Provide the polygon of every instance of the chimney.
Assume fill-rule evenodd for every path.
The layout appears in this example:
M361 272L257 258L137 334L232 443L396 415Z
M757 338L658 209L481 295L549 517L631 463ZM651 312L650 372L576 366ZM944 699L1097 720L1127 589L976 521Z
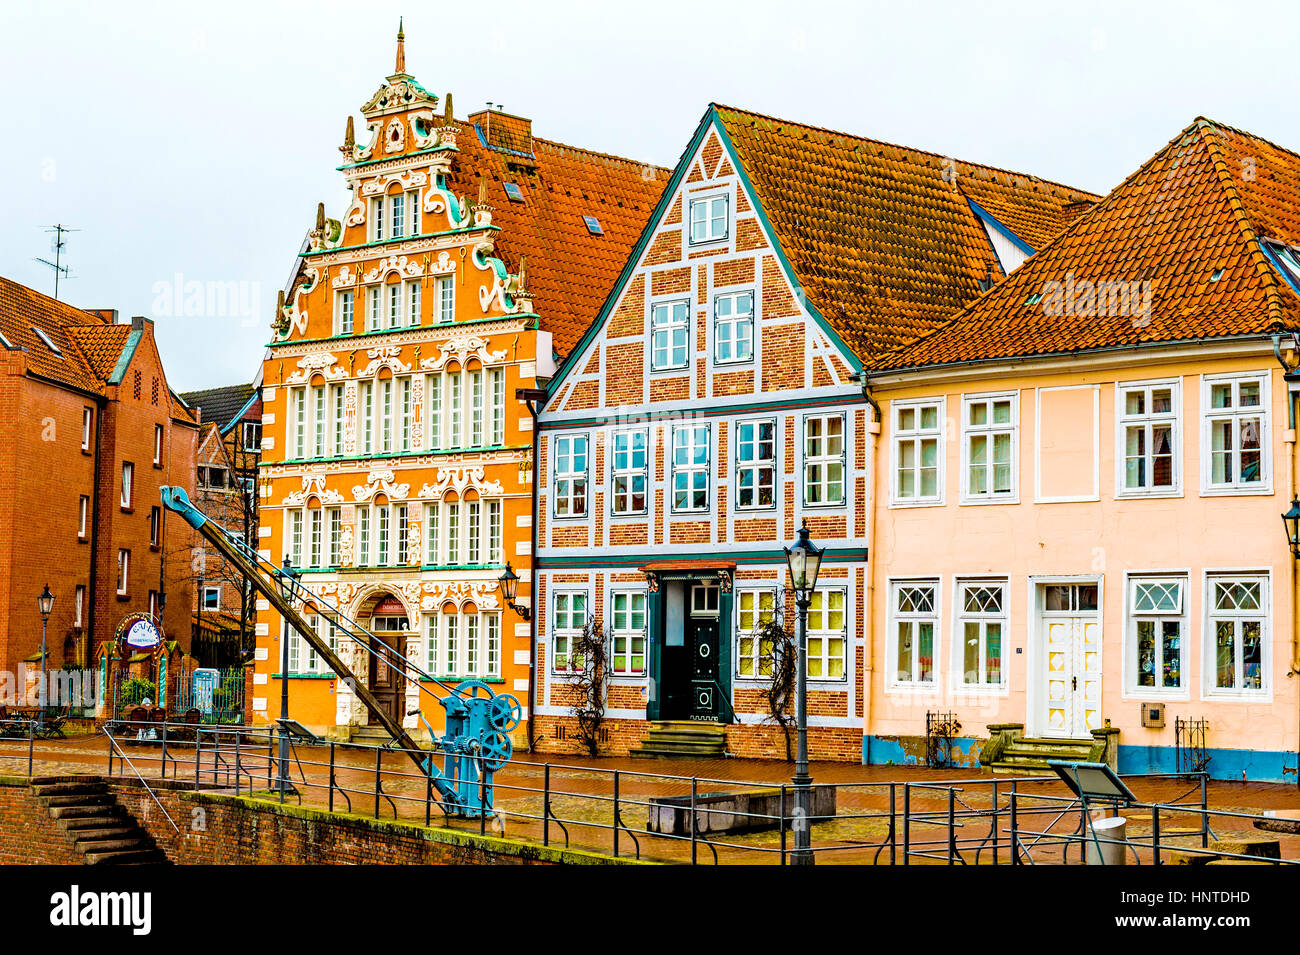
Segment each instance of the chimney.
M503 112L499 106L494 107L490 104L486 108L470 115L467 120L476 127L481 138L489 147L529 157L533 156L531 124L530 119Z

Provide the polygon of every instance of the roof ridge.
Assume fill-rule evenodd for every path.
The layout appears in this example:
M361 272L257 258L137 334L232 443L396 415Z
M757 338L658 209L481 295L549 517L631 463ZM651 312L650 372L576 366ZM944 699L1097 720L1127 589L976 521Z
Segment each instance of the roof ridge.
M1261 277L1269 303L1269 320L1276 323L1281 323L1281 304L1278 292L1278 280L1271 265L1260 246L1258 233L1246 212L1246 208L1229 169L1223 146L1210 131L1216 128L1210 120L1200 117L1194 122L1200 139L1208 152L1220 186L1227 195L1230 215L1242 231L1248 253L1255 263L1257 272Z
M1220 122L1204 115L1196 116L1194 123L1210 127L1216 130L1226 130L1236 134L1267 145L1294 158L1300 163L1300 152L1278 144L1264 137L1244 129Z
M795 126L818 133L886 147L945 160L954 160L964 165L1010 176L1015 176L1056 187L1085 199L1098 200L1104 195L1083 190L1055 180L1048 179L1031 174L989 164L969 161L934 151L811 124L715 102L710 104L715 110L725 110L754 117L758 119Z
M531 138L535 144L539 143L546 146L568 150L620 163L643 168L649 166L657 170L671 173L672 169L652 163L647 163L630 158L557 141L535 136Z

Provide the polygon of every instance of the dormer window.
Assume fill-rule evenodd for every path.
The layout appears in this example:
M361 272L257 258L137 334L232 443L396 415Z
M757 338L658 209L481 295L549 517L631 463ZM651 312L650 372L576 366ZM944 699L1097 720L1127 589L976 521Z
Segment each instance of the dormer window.
M42 328L34 326L32 329L50 351L55 355L62 356L62 351Z
M727 240L729 233L729 197L725 194L717 194L691 200L689 205L690 237L690 244L699 244Z

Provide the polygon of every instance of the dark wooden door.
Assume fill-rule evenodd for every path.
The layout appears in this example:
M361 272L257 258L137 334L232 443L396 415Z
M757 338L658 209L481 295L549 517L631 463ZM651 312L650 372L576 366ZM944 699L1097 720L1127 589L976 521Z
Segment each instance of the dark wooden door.
M690 715L692 719L713 721L718 719L719 709L718 663L719 657L719 623L717 617L691 617L692 640L691 678L692 686Z
M369 673L369 685L375 697L390 717L400 725L403 718L403 704L405 696L405 681L399 669L405 658L405 630L386 630L378 620L373 623L381 628L373 630L375 652L370 654Z

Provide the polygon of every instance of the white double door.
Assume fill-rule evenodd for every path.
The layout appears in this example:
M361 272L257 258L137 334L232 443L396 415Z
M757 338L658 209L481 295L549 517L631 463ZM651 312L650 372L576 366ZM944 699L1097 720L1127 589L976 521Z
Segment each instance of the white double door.
M1063 738L1089 738L1091 730L1101 728L1102 638L1100 617L1095 613L1074 613L1042 612L1039 621L1045 654L1045 666L1041 712L1041 731L1044 736Z

